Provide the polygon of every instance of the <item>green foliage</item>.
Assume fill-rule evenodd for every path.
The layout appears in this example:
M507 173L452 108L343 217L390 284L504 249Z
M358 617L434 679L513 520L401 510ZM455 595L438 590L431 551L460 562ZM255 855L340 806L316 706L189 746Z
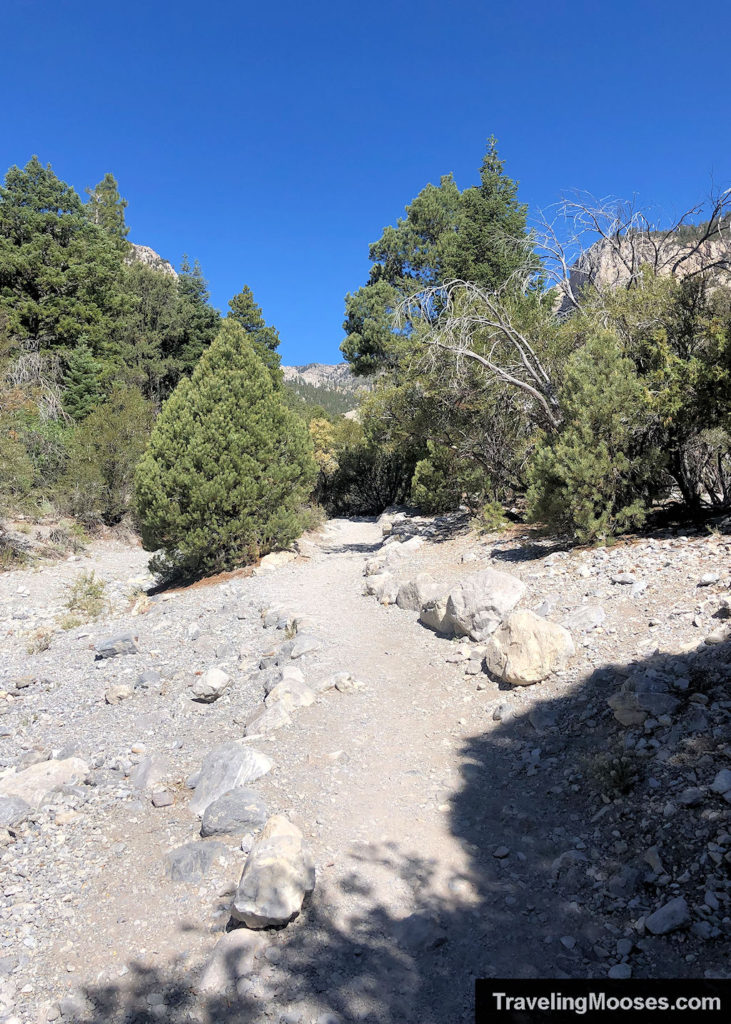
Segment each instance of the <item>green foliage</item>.
M479 533L484 534L488 534L502 531L509 524L502 505L494 501L489 501L482 506L472 521L473 528Z
M4 187L0 189L0 314L7 313L11 334L41 351L73 347L84 340L96 355L104 352L114 320L124 303L119 284L122 262L121 249L104 230L89 222L79 198L72 188L57 178L49 165L44 168L34 156L23 170L13 166L7 173Z
M369 374L381 369L395 369L413 349L409 331L395 329L394 312L401 301L427 288L459 277L492 290L503 285L526 259L526 207L517 201L517 184L504 174L503 163L498 157L495 139L490 138L480 172L480 185L460 192L451 174L442 177L439 186L427 185L406 209L406 217L385 229L381 238L370 247L371 270L368 283L357 291L346 296L345 340L340 347L356 374Z
M6 516L10 511L17 512L29 509L33 505L35 474L33 465L10 417L0 415L0 516Z
M309 422L310 419L324 416L329 417L337 417L357 409L359 397L351 391L328 387L323 385L314 385L298 379L292 379L284 382L284 388L287 395L287 404Z
M84 619L92 619L98 617L104 610L106 606L106 584L104 580L98 578L93 570L89 572L83 570L71 584L67 586L65 605L69 612L83 613Z
M135 468L145 449L152 428L153 418L152 407L137 390L117 384L104 404L95 409L75 430L69 444L69 465L59 486L61 502L70 513L89 525L118 523L130 509Z
M179 301L178 322L178 332L175 355L179 379L192 373L199 359L215 338L220 327L221 322L220 313L209 305L210 296L200 265L196 259L191 267L186 256L184 257L177 283Z
M413 503L423 512L428 514L456 510L462 503L474 508L482 503L489 488L489 482L480 466L472 460L460 460L454 449L427 441L427 455L416 464L411 485L411 496Z
M227 317L236 322L245 331L257 354L275 376L275 382L279 384L279 377L277 373L280 363L280 358L276 351L280 343L280 339L276 329L267 325L263 317L261 308L256 304L252 291L247 285L229 301L230 310Z
M534 456L529 475L528 505L532 518L571 533L581 542L603 541L613 534L643 524L649 497L656 488L663 457L652 441L653 420L649 397L631 360L621 354L618 338L607 331L592 336L570 359L566 368L561 396L564 419L561 430L541 443Z
M231 319L225 319L217 337L198 363L191 379L183 380L163 407L136 475L136 502L147 550L163 547L163 555L151 563L161 573L213 573L255 560L273 549L289 544L301 530L300 514L316 472L305 425L285 406L267 368L256 354L243 329Z
M81 344L69 354L64 381L63 405L66 412L75 420L83 420L99 402L101 391L101 366L85 344Z
M120 196L117 181L111 173L107 173L102 180L93 188L87 188L86 191L90 198L87 207L87 214L91 222L100 227L113 239L123 242L129 233L129 229L126 225L124 212L128 205L127 201Z

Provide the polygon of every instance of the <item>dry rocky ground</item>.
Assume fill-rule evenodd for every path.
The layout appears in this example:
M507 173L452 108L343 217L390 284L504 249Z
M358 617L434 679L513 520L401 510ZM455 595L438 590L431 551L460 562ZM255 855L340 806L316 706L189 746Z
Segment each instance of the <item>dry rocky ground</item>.
M423 519L400 514L373 520L333 520L288 563L147 597L146 555L131 543L99 542L67 561L3 573L0 583L0 1023L157 1021L425 1024L471 1020L473 977L728 977L731 766L729 739L729 533L654 535L595 550L565 550L524 530L478 539L459 518ZM570 630L575 651L535 686L513 686L485 672L491 640L441 637L393 602L400 585L426 572L446 591L490 568L523 580L519 606ZM283 815L300 830L317 880L299 915L284 928L250 929L237 882L263 823L270 815ZM231 742L266 772L249 782L245 809L220 805L201 822L206 754ZM98 618L74 626L65 607L71 585L91 569L105 584L107 606ZM281 700L264 697L285 676Z

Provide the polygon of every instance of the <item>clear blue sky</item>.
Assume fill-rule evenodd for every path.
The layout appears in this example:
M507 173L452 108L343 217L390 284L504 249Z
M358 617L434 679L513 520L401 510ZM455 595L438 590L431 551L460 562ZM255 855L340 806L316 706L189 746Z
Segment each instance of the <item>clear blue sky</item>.
M2 36L0 170L37 154L80 191L112 170L129 202L130 240L150 245L177 265L184 251L200 260L216 306L225 310L228 299L246 283L281 336L283 361L339 361L344 294L362 285L368 273L368 246L426 183L452 170L461 188L475 182L487 137L494 132L508 173L519 179L521 198L533 208L554 203L562 190L573 187L654 201L671 213L703 196L712 178L731 185L731 95L728 48L731 31L730 0L628 0L541 3L499 0L276 1L220 0L127 0L119 4L66 0L3 0L0 26Z

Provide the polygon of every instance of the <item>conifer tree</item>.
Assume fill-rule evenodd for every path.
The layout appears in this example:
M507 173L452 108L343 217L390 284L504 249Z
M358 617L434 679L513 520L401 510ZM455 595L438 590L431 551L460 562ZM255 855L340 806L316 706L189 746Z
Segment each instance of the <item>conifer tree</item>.
M99 402L101 387L101 367L86 344L82 343L72 351L68 359L67 371L64 378L63 407L74 420L81 420L90 414Z
M95 187L85 189L90 198L86 208L91 222L100 227L110 236L121 241L125 240L129 230L125 222L125 210L128 205L128 201L120 196L117 181L111 173L107 173L104 177Z
M146 549L164 549L151 563L153 570L165 574L212 573L251 562L277 547L287 546L300 532L300 512L316 475L305 424L287 408L269 373L241 326L228 317L189 379L183 379L164 406L136 474L136 502Z
M242 327L249 337L257 353L279 380L277 373L281 359L276 352L281 340L275 327L267 325L263 317L261 308L254 300L253 292L245 285L241 292L234 296L229 302L229 309L228 318L232 319Z

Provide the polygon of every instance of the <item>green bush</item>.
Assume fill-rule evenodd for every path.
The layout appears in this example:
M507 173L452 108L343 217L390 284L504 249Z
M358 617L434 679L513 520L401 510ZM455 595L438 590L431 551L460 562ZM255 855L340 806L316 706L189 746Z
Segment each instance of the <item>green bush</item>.
M562 391L562 407L565 413L561 429L538 445L529 472L528 508L532 519L569 532L580 542L603 541L614 533L640 526L644 520L650 497L662 468L662 457L652 442L652 421L647 394L631 360L622 356L615 336L605 331L591 338L568 360Z
M68 512L87 525L116 524L128 513L132 496L135 469L144 451L152 429L153 413L151 405L137 389L116 385L105 403L98 407L79 424L69 445L69 461L66 472L60 484L60 500Z
M412 480L411 499L423 513L429 514L456 510L463 502L472 507L480 505L485 495L489 483L484 472L474 461L458 458L453 451L445 446L427 441L428 455L417 463Z
M301 531L301 512L316 473L305 423L285 407L281 393L274 387L271 375L239 325L227 318L213 343L201 358L191 378L182 381L163 407L136 475L136 502L146 550L164 549L151 563L152 570L165 575L211 573L248 563L274 549L288 545Z

